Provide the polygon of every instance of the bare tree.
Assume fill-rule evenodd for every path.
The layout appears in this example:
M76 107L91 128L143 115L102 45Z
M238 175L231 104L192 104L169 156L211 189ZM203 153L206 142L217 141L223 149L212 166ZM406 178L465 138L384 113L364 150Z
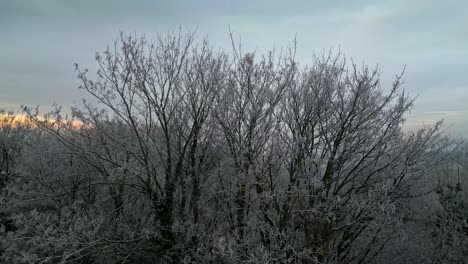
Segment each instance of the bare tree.
M36 126L47 133L39 134L36 149L43 151L41 160L28 157L21 182L37 182L24 190L12 183L13 196L8 196L9 202L17 202L16 198L30 196L18 202L32 205L43 200L47 201L43 211L28 210L16 220L23 227L15 238L30 246L31 250L21 258L20 244L14 242L4 259L27 261L38 258L44 261L144 262L197 263L203 262L316 263L366 263L374 261L401 229L403 212L414 197L421 195L420 180L437 162L444 146L439 124L411 133L403 133L404 116L412 107L413 99L404 94L402 74L396 76L394 83L388 87L382 87L379 70L347 63L343 55L328 54L316 57L311 66L300 67L295 58L295 44L284 53L272 51L262 56L252 53L242 53L233 40L232 55L213 51L206 40L196 45L193 34L179 33L160 37L154 42L124 34L102 53L95 55L98 67L95 78L88 77L87 70L76 67L82 87L93 99L74 109L72 118L63 117L58 109L42 120L33 109L26 109ZM61 153L61 157L45 154L53 150L45 142L54 139L53 151ZM45 243L40 248L29 236ZM38 195L39 191L47 190L51 195Z

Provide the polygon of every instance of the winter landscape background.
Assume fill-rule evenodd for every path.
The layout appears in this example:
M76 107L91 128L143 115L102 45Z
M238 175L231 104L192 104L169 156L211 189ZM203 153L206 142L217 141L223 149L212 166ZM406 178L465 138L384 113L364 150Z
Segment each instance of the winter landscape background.
M368 1L292 2L266 1L229 3L216 1L184 2L138 1L134 2L112 1L67 3L59 1L1 1L0 6L0 31L6 39L0 45L0 263L466 263L468 256L468 146L465 140L468 132L467 81L464 71L468 63L465 2L401 1L375 3Z

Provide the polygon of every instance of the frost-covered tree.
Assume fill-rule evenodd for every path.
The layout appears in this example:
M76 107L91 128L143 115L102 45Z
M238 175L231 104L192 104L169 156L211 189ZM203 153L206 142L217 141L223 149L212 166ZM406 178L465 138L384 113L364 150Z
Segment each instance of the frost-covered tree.
M389 253L387 247L404 229L404 216L414 198L427 192L421 183L438 161L445 142L440 135L440 124L409 133L403 133L404 115L412 108L413 100L404 93L402 75L397 75L394 83L387 86L381 83L379 70L348 63L342 54L317 56L309 66L302 66L295 60L295 46L282 53L272 51L264 55L243 52L234 44L231 54L214 51L206 40L197 45L193 35L181 33L158 37L154 42L123 34L103 52L96 54L98 70L92 77L84 68L75 67L83 89L92 98L73 110L71 118L63 117L59 109L40 119L35 109L26 109L35 126L34 140L23 150L18 177L7 186L9 193L1 195L12 214L17 231L2 233L3 261L14 263L38 261L54 263L155 263L370 263Z

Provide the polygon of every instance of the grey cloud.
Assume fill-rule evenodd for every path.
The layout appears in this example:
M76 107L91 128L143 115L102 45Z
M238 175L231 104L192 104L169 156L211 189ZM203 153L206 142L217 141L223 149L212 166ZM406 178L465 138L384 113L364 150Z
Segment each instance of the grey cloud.
M464 14L468 7L468 3L454 0L440 1L412 0L380 1L361 0L345 1L290 1L272 0L253 1L249 0L231 1L153 1L149 0L135 1L88 0L78 1L44 0L18 0L14 1L0 1L0 30L3 40L0 45L0 93L15 99L7 103L17 103L21 100L46 105L56 101L67 106L77 100L69 97L71 92L78 97L76 90L77 83L72 65L76 62L92 68L94 52L102 49L115 38L119 30L147 34L151 39L155 32L164 32L181 26L190 30L198 27L199 36L207 35L214 46L229 49L228 24L242 39L245 49L255 49L262 52L273 47L284 46L296 36L298 40L298 58L301 63L310 63L313 54L332 47L335 51L339 48L358 63L365 62L371 65L379 64L383 71L384 86L389 86L394 76L407 64L406 87L410 94L419 96L414 112L422 119L429 117L422 112L467 110L468 79L465 72L468 65L468 17Z

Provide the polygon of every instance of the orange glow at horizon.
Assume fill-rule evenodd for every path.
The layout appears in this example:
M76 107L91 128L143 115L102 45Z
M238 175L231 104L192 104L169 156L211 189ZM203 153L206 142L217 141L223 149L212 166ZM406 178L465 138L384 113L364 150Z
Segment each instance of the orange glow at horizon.
M20 124L25 125L29 125L33 127L36 127L35 122L30 119L27 115L23 114L4 112L0 112L0 127L6 126L10 126L14 127ZM78 120L72 120L71 123L72 127L76 128L80 128L79 127L84 124L80 121ZM56 119L50 118L46 119L46 118L42 116L38 116L37 119L40 121L46 121L46 120L50 123L54 123Z

